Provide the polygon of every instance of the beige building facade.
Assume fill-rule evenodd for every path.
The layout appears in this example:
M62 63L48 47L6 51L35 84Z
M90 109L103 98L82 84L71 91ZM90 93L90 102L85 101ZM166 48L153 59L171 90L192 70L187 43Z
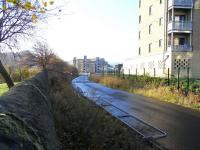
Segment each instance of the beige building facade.
M139 41L139 45L137 50L135 50L135 57L132 62L126 65L125 70L131 70L131 73L144 74L148 74L152 76L166 77L169 71L170 75L178 76L177 75L179 69L180 73L183 77L187 75L188 67L190 76L194 78L200 78L200 0L139 0L139 33L138 37Z

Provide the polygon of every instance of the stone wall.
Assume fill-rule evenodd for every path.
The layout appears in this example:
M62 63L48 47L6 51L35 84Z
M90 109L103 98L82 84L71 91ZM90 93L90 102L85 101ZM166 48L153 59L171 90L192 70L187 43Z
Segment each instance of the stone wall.
M33 78L23 82L19 84L14 87L7 93L0 97L0 149L7 150L13 149L18 150L55 150L59 149L58 143L56 138L56 134L54 125L53 116L51 112L51 104L48 97L48 72L42 72Z

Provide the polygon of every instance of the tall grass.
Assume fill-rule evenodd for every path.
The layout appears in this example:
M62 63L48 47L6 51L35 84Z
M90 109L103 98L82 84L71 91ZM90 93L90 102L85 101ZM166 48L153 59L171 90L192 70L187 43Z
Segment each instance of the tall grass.
M106 86L112 87L113 88L117 88L124 89L124 90L128 88L129 86L129 82L126 80L124 80L120 78L112 76L107 76L101 77L103 76L98 76L92 75L91 78L94 82L97 82L102 84Z
M99 150L110 149L108 150L125 149L129 150L136 149L151 149L147 143L141 140L139 136L134 132L106 113L99 107L93 103L76 95L73 91L74 90L70 87L70 83L59 76L51 75L50 80L50 89L52 104L52 109L55 119L56 126L59 142L60 140L61 149L65 150L70 149L81 149L85 150L92 149ZM98 78L95 79L98 80Z
M136 94L152 98L157 100L164 101L172 103L186 107L198 110L200 110L200 95L192 92L189 92L187 96L182 92L184 91L178 91L174 85L170 86L166 86L166 80L161 78L152 78L147 76L143 76L133 77L130 79L123 79L119 77L113 76L100 76L92 75L90 78L92 81L97 82L109 87L123 90Z
M0 96L3 94L8 91L8 88L7 84L3 83L4 84L0 84Z
M1 85L0 83L0 96L1 96L9 90L9 89L6 83L2 83ZM16 82L14 83L15 85L19 83L20 82Z

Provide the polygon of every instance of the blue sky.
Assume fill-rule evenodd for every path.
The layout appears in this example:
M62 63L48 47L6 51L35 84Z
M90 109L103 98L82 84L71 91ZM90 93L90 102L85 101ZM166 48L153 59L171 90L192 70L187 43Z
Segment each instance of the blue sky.
M133 52L137 47L137 36L138 8L138 0L72 0L68 3L64 2L66 4L64 12L69 15L62 16L58 18L49 20L48 27L45 31L47 33L43 34L48 37L47 38L49 44L56 52L60 56L67 61L71 60L75 56L79 58L85 55L89 57L94 57L98 56L106 58L110 63L117 62L122 62L128 58L133 57L134 53Z

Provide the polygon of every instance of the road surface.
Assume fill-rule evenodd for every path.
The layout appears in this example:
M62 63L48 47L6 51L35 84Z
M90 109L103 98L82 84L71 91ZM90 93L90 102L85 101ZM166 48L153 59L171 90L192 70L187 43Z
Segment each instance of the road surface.
M154 126L167 133L167 136L164 138L158 139L157 142L163 145L168 149L187 150L200 150L200 112L181 107L176 105L147 98L140 96L135 95L122 91L109 88L96 83L90 82L87 76L81 76L77 78L71 82L78 88L92 96L97 96L101 99L102 98L106 98L113 105L142 120Z

